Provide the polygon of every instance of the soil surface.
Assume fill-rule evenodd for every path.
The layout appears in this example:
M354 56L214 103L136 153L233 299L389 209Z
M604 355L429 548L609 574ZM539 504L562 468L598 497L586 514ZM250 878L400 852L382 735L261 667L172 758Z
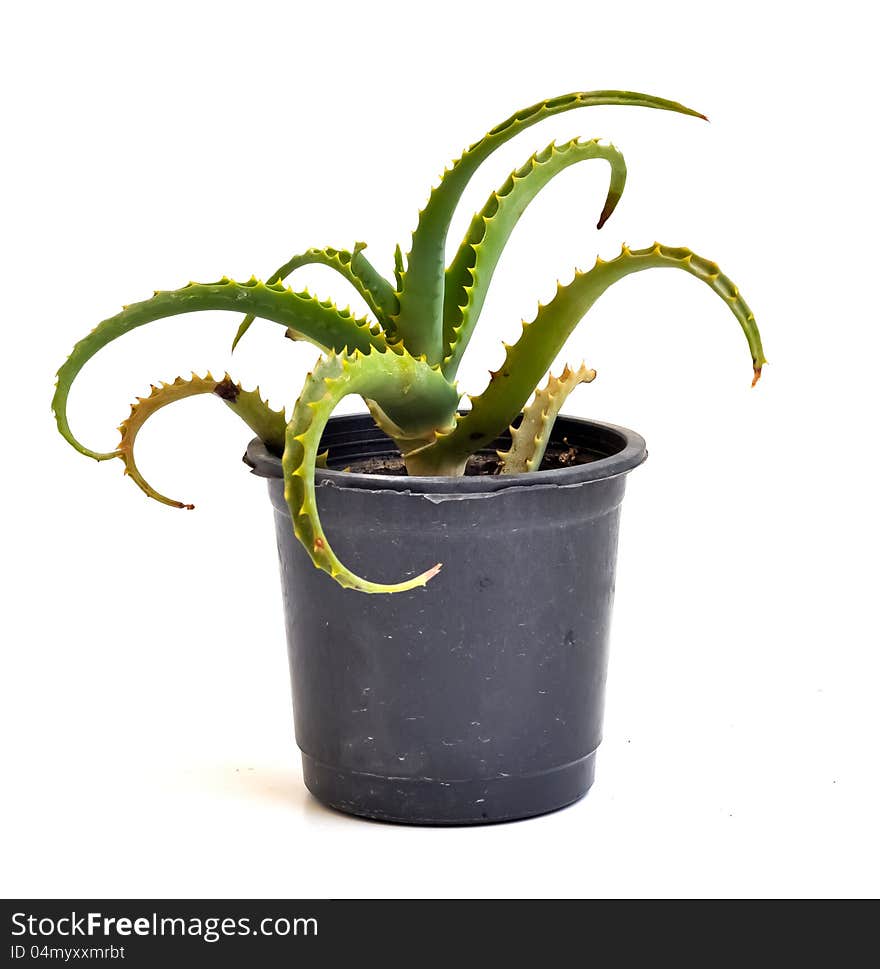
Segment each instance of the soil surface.
M550 470L588 463L598 459L599 455L581 448L568 446L564 444L549 445L539 470ZM392 476L406 476L407 474L402 458L398 455L382 455L352 462L345 470L356 473ZM487 452L472 455L468 462L465 473L468 476L493 475L500 474L501 467L499 459L494 453Z

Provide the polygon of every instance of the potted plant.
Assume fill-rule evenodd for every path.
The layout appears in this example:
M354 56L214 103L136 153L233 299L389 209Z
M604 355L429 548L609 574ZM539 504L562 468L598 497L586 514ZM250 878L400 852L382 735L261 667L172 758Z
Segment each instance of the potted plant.
M576 275L528 322L484 391L461 410L456 376L503 248L523 211L554 175L583 160L602 159L610 166L610 187L598 225L604 225L621 197L627 172L621 152L596 140L551 144L511 174L474 217L453 260L445 265L447 232L459 199L475 171L497 148L531 125L558 113L592 105L633 105L704 117L675 102L627 91L567 94L517 112L467 149L444 174L421 213L406 259L397 248L393 281L385 279L367 260L362 242L347 250L309 249L281 266L264 281L195 283L125 307L78 343L60 370L53 405L60 432L78 451L99 461L120 457L133 480L151 497L176 507L192 507L158 494L135 464L135 436L152 413L176 400L199 394L214 394L246 422L255 435L244 459L267 481L275 515L286 617L296 726L306 785L321 801L353 814L414 823L467 823L504 820L546 812L580 798L590 786L600 738L619 511L625 474L646 458L644 440L628 429L557 416L569 393L595 377L593 369L568 367L537 390L570 333L597 299L619 279L651 267L681 269L709 286L729 307L748 339L755 383L765 359L754 317L735 286L714 263L684 248L659 245L629 250ZM82 445L69 429L66 407L70 386L83 365L108 342L152 320L209 309L246 313L232 348L257 317L281 324L290 339L311 341L323 351L288 418L229 378L197 377L157 385L131 408L117 450L100 454ZM290 273L311 262L335 268L366 301L374 319L362 318L284 284ZM364 398L370 415L332 418L335 405L352 393Z

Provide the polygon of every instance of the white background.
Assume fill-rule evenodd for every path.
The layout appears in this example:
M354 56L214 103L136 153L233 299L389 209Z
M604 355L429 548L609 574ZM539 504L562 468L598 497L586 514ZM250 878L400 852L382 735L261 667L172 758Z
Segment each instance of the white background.
M877 396L877 78L867 4L407 4L25 3L6 14L0 53L4 102L2 174L3 375L3 893L12 896L834 896L878 894ZM633 427L648 439L651 460L630 477L622 530L606 731L594 789L580 805L536 820L481 829L416 829L360 822L321 808L303 789L293 736L272 521L263 485L238 462L249 434L212 399L190 401L160 414L142 435L140 464L158 486L199 505L191 514L149 503L111 463L96 466L57 437L49 409L54 372L76 339L119 306L192 279L262 275L305 246L369 241L369 256L386 273L443 163L517 108L567 91L615 87L649 91L702 109L713 123L628 107L574 111L532 129L493 156L467 193L453 236L511 168L553 138L604 136L624 150L631 175L620 209L600 234L593 229L608 177L604 164L579 165L558 177L527 213L503 258L462 378L475 391L500 359L500 346L571 271L628 244L686 244L722 264L756 311L770 364L755 391L743 336L720 300L684 273L644 273L615 287L577 330L565 358L597 367L599 379L573 396L568 411ZM238 320L210 314L153 325L123 338L86 369L71 401L72 426L87 443L105 449L135 393L194 368L260 382L276 404L293 402L316 350L281 339L278 327L258 323L231 363L227 349ZM298 280L346 303L345 283L319 268Z

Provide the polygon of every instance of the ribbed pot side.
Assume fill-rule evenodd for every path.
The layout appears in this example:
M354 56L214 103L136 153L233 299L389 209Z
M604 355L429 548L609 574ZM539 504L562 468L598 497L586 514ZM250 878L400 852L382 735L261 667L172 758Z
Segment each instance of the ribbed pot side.
M601 738L620 507L627 472L646 459L645 441L627 429L560 417L553 439L590 450L596 461L529 475L455 478L411 478L317 471L318 508L327 536L342 562L370 580L392 582L442 561L443 569L425 588L394 595L366 595L339 587L327 574L316 569L294 535L284 499L280 463L256 440L244 457L256 474L266 477L275 514L292 686L295 728L306 786L321 802L345 812L383 820L421 824L468 824L510 820L548 812L583 797L593 781L595 753ZM365 415L331 419L321 446L330 448L329 464L341 468L358 457L393 452L393 446Z

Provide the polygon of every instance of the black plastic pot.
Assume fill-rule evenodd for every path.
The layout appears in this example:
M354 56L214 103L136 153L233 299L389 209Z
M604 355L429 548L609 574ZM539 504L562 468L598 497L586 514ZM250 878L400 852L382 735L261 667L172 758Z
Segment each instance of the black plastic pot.
M510 820L548 812L577 800L590 788L601 733L619 517L626 473L647 458L644 439L623 428L567 418L558 418L553 439L590 451L597 459L589 463L525 475L428 478L369 475L336 471L359 458L394 452L394 447L365 414L331 419L321 446L330 450L329 469L317 471L318 509L331 545L348 567L373 580L391 582L442 561L444 569L425 588L395 595L367 595L342 588L313 564L294 536L283 492L280 462L256 440L244 456L254 473L266 477L275 513L293 693L295 729L307 787L321 802L348 813L391 821L425 824L466 824Z

